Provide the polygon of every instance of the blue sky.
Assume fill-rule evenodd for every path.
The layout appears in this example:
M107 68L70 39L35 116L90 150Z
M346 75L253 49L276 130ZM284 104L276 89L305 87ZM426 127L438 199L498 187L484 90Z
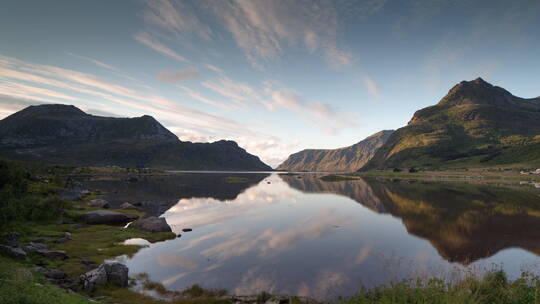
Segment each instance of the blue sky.
M135 1L81 0L47 1L3 0L0 5L0 119L31 104L48 103L74 104L92 114L123 116L152 115L184 140L205 141L232 139L274 167L291 153L307 148L334 148L351 145L380 130L398 128L406 124L416 110L436 103L457 82L480 77L521 97L540 96L540 1L376 0L253 0Z

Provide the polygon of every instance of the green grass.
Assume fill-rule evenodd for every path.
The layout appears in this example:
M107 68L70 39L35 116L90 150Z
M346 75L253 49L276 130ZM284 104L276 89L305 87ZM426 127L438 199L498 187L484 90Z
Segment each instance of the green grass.
M497 304L540 303L540 281L538 277L526 272L518 279L513 281L508 280L503 271L490 271L480 278L472 276L455 283L449 283L441 279L417 280L408 280L369 290L363 290L356 296L341 301L342 304L384 304L389 303L418 304L423 303L446 304Z
M48 283L41 274L30 271L28 265L16 262L11 259L0 256L0 303L5 304L48 304L52 303L59 304L94 304L99 302L93 302L78 294L69 294L60 288Z

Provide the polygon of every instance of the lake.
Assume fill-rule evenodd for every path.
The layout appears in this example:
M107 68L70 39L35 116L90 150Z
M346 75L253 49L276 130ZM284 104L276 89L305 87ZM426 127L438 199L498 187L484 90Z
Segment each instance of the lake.
M183 173L175 177L129 184L122 182L123 188L115 191L123 200L122 193L140 200L159 199L166 201L156 213L165 218L179 238L149 245L131 257L118 257L130 268L130 275L143 272L149 274L151 280L162 282L168 289L181 290L196 283L209 288L222 288L239 295L256 294L263 291L329 300L354 294L361 287L371 287L405 278L438 276L451 280L466 271L480 272L494 268L502 268L512 277L518 276L523 269L537 271L540 251L540 190L529 186L500 186L477 184L432 182L409 180L370 179L330 182L321 180L317 174L237 173ZM193 228L192 232L182 232L182 228ZM102 180L100 186L112 185ZM227 176L237 177L228 181Z

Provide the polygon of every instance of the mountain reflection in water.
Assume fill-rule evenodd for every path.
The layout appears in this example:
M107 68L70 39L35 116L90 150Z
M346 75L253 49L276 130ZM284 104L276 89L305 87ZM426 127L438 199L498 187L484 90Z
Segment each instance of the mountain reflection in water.
M241 175L249 180L252 187L240 187L234 183L207 182L213 178L193 174L194 179L182 178L182 187L198 189L214 189L215 196L198 196L178 194L179 201L162 214L182 238L153 244L129 258L124 257L132 275L139 272L147 272L153 280L162 282L167 288L179 290L197 283L209 288L224 288L235 294L254 294L264 291L326 299L354 294L362 286L372 286L407 277L422 275L444 275L463 267L488 268L494 263L499 264L512 276L518 274L524 264L528 267L540 261L536 255L539 251L540 199L538 190L531 188L517 189L468 184L424 182L412 182L369 179L333 182L324 182L314 174L257 176L252 174ZM220 199L216 192L242 189L228 199ZM193 228L193 232L181 233L181 228Z

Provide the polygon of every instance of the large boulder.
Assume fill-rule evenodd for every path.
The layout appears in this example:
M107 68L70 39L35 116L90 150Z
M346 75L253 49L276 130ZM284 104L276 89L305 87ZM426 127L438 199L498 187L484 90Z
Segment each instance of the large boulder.
M110 206L108 201L101 199L95 199L93 200L92 200L87 203L89 205L87 206L94 207L103 208L107 209Z
M109 262L102 264L97 268L90 271L80 276L80 280L83 286L83 289L88 292L93 292L97 286L101 285L110 284L115 286L124 287L128 287L128 274L129 270L127 266L117 262Z
M83 195L80 189L66 189L68 190L63 190L59 192L59 196L64 199L68 200L79 201L83 198Z
M82 220L83 220L88 224L124 224L139 218L137 215L133 215L124 213L117 212L104 210L96 210L90 211L85 213L80 216Z
M24 260L27 256L26 252L21 249L22 248L14 247L10 246L0 245L0 253L12 257L12 258Z
M96 288L97 286L101 285L105 285L107 282L107 274L104 266L100 265L99 267L88 272L80 276L80 279L83 289L88 292L93 292Z
M106 270L108 283L117 286L124 287L128 287L128 274L129 270L128 267L123 264L116 262L108 262L103 264Z
M131 223L129 227L132 227L137 228L141 230L152 232L172 232L171 228L167 223L165 219L166 218L151 217L147 217L149 218L143 218L138 220Z

